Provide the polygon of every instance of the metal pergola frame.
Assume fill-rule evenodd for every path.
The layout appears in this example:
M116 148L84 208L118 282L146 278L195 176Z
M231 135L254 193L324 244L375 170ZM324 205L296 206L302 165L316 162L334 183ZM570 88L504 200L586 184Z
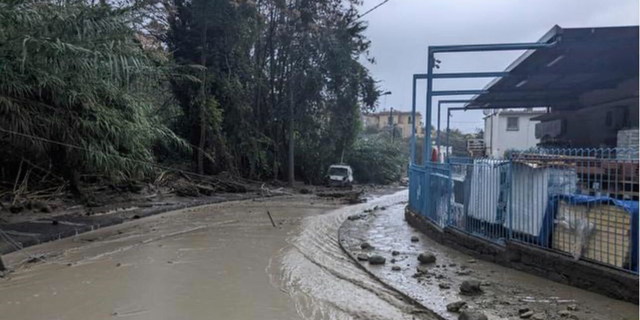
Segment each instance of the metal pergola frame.
M414 123L412 127L411 150L411 165L415 165L415 154L416 132L415 120L416 108L416 84L418 79L427 79L427 84L425 122L425 137L423 143L423 166L426 167L431 149L432 140L431 135L432 100L434 96L476 95L488 93L488 91L483 89L479 90L433 90L433 79L440 79L490 78L496 78L509 76L509 72L504 71L494 72L471 72L449 73L433 73L436 61L435 54L440 53L471 52L504 51L510 51L533 50L547 48L554 46L558 40L550 42L514 43L492 44L466 45L429 46L428 51L427 74L413 74L412 93L412 119L414 119ZM437 141L439 145L440 113L441 104L452 103L470 103L474 100L445 100L438 103L438 126ZM460 108L451 108L448 110L455 110L459 109L470 110L476 110L487 109L480 106L475 107L468 106ZM507 108L523 108L523 106L513 105ZM489 109L499 109L494 106ZM449 131L449 123L448 125L447 134Z

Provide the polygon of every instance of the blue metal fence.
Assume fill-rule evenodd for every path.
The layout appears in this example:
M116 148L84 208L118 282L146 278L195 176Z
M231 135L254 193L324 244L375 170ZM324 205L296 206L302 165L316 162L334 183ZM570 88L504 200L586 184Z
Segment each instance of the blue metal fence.
M506 159L485 159L451 158L448 163L429 163L424 166L410 166L410 192L409 207L443 228L450 227L504 246L507 240L520 242L628 271L638 273L638 150L620 149L534 149L520 152L510 152Z

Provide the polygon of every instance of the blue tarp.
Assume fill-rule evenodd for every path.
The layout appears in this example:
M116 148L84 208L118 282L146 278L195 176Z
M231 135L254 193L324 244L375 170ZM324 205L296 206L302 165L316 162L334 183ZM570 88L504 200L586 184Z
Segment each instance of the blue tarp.
M598 204L604 204L613 205L621 208L628 212L631 216L632 229L631 232L631 269L638 272L638 235L639 221L638 217L639 205L638 201L619 200L610 197L581 195L557 195L551 197L547 209L545 216L545 223L543 223L543 229L547 229L541 231L541 236L545 245L549 246L550 242L548 240L552 234L553 223L554 217L557 215L558 201L563 200L573 205L583 205L588 206Z

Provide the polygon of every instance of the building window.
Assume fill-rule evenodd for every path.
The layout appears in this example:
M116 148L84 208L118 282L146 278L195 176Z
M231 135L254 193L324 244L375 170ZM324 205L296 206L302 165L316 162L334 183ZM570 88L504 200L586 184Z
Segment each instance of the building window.
M393 118L392 116L388 116L388 124L389 126L393 125Z
M519 118L517 117L508 117L507 120L507 131L518 131L519 129Z
M412 117L410 116L408 116L408 124L412 124Z

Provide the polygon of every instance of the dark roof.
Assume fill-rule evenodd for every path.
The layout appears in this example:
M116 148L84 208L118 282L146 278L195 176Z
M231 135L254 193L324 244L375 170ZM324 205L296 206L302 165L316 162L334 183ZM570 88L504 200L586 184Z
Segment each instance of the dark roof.
M639 61L638 46L639 26L590 28L562 28L556 25L539 41L550 43L557 41L553 47L527 51L507 68L508 76L494 80L485 88L488 92L474 97L471 105L486 108L510 106L549 106L559 109L577 108L585 105L584 94L596 90L606 90L618 99L639 95L637 90Z

